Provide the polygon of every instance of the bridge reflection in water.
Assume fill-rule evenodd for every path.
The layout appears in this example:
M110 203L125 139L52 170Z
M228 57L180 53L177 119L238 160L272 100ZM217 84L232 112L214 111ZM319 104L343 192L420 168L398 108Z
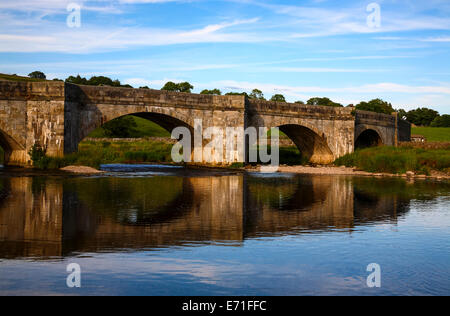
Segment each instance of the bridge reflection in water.
M196 244L217 243L239 246L247 239L306 233L321 233L332 231L351 233L364 223L384 221L394 222L409 209L409 198L394 193L393 187L408 185L400 180L390 180L381 186L385 192L374 191L373 179L337 177L318 177L284 176L268 178L255 175L232 175L233 176L197 177L159 176L143 178L68 178L46 177L1 177L0 216L0 258L31 258L44 259L90 252L137 250L150 250L162 247L191 246Z

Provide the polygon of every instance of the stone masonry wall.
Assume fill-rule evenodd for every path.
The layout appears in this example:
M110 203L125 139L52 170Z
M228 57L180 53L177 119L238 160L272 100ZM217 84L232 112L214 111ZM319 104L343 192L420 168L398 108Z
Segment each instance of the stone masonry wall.
M356 138L365 130L373 129L380 135L385 145L396 145L398 141L408 139L410 135L410 123L396 120L395 116L359 111L355 112L348 108L335 108L253 100L249 100L242 96L218 96L168 92L159 90L103 87L81 86L52 81L36 82L18 82L0 81L0 144L5 150L6 164L26 166L30 163L28 152L34 144L39 144L45 148L49 156L59 157L77 150L79 144L90 132L111 120L129 114L134 114L152 120L171 132L174 127L184 126L193 131L196 118L203 123L203 132L209 127L218 127L224 130L228 127L280 127L292 140L315 163L330 163L340 156L353 152Z
M51 156L62 156L64 153L64 83L60 82L16 82L0 81L0 124L1 144L4 148L6 152L5 156L7 164L14 165L26 165L30 163L28 153L32 146L37 143L47 149L47 154Z

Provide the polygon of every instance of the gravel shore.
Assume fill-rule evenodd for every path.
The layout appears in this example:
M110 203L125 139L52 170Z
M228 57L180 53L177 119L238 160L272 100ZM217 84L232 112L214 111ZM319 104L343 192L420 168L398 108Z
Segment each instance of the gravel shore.
M61 169L63 171L79 174L100 174L105 172L103 171L101 171L94 168L83 166L68 166Z

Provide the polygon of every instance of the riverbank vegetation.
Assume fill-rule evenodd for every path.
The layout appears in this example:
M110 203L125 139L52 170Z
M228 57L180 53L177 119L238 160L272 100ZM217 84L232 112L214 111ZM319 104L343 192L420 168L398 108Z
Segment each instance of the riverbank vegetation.
M450 174L450 144L447 148L441 149L427 149L408 147L376 147L360 150L342 157L336 160L335 164L339 166L354 167L364 171L378 173L403 174L410 171L420 174L430 175L434 171Z
M103 164L126 163L158 163L169 164L173 163L171 153L173 144L168 142L149 138L135 141L117 141L113 142L103 141L85 141L80 143L78 153L69 154L62 158L49 157L38 147L33 148L30 154L32 158L34 166L39 169L57 169L72 165L79 166L86 166L98 168ZM280 164L295 165L307 162L295 147L280 147ZM230 167L242 167L244 164L235 164Z
M70 165L81 166L86 166L99 168L101 164L120 163L142 163L146 162L159 163L172 163L171 156L172 144L164 142L149 139L132 142L122 141L114 142L107 142L87 141L80 143L78 152L66 155L65 157L59 158L49 157L38 152L34 155L33 164L36 168L43 169L59 169Z

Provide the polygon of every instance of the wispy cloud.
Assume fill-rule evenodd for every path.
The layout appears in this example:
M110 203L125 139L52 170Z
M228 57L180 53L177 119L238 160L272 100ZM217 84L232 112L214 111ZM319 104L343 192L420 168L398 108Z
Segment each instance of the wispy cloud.
M334 93L338 92L357 93L402 93L415 94L430 93L450 95L450 83L439 86L417 86L400 84L385 82L387 83L368 84L355 86L339 87L328 87L306 86L291 86L262 83L231 81L220 81L215 83L223 87L235 88L239 87L244 90L254 89L256 87L262 87L266 90L279 91L283 91L293 93Z
M293 5L282 5L262 3L256 3L265 8L272 10L275 14L289 16L291 19L292 26L297 25L301 31L293 32L290 36L293 38L309 38L353 34L362 34L385 33L399 32L419 30L450 30L450 19L446 16L439 16L426 14L428 10L433 9L433 5L418 11L411 12L403 10L388 10L389 6L382 6L381 22L381 27L375 28L368 26L367 21L368 12L366 10L367 3L358 2L349 6L342 5L337 8L331 8L313 7Z
M87 53L97 51L105 51L125 49L132 47L146 47L178 44L240 42L252 42L265 41L262 37L235 31L231 28L242 25L256 23L258 18L243 20L237 20L210 25L200 28L187 31L183 30L163 29L139 27L101 28L88 26L77 29L62 28L52 24L47 26L43 33L42 30L29 32L25 35L19 34L0 34L0 52L53 52L76 53ZM46 36L41 36L37 34L46 34Z
M421 39L421 41L428 42L437 42L450 43L450 36L446 36L448 37L441 37L427 38Z

